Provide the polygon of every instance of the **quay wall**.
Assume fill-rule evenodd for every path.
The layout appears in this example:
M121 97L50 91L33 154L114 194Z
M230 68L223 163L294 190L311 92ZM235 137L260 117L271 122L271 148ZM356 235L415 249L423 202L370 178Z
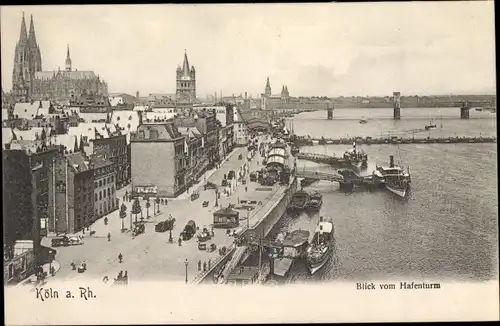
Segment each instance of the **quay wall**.
M247 239L251 234L255 238L268 235L276 224L281 218L285 212L287 207L298 188L298 180L294 176L293 179L278 200L273 205L259 222L249 229L244 230L240 236ZM220 256L217 261L215 261L210 269L198 275L193 282L197 284L213 284L213 277L216 271L218 271L225 264L232 259L232 256L236 248L234 244L228 248L228 252L224 256Z
M264 237L268 235L276 224L281 218L285 212L287 207L296 191L298 187L298 183L297 178L293 177L293 179L289 185L285 190L281 196L268 211L260 221L256 225L249 229L246 229L241 235L244 239L248 239L251 235L255 239L260 237Z

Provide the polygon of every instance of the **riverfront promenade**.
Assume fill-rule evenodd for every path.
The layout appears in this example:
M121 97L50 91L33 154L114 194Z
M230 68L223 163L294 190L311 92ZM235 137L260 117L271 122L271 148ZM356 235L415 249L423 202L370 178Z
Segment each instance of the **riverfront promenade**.
M229 196L224 194L223 187L219 187L220 198L215 208L215 189L203 190L202 185L199 190L200 197L193 202L189 197L169 200L167 205L160 205L160 214L153 213L153 201L149 210L150 219L146 219L145 201L141 200L146 229L144 234L133 237L130 231L130 213L132 202L125 202L128 217L123 220L127 232L121 233L122 224L118 210L108 215L108 225L104 225L104 218L99 219L89 229L96 232L91 237L87 231L82 245L55 248L57 252L55 259L61 266L53 279L57 281L93 279L102 280L106 275L111 281L122 270L128 272L129 283L144 280L185 281L186 268L184 262L188 261L187 273L189 282L198 274L198 261L204 262L213 261L219 256L219 248L224 246L229 247L235 238L227 235L225 229L214 229L215 237L207 242L207 246L214 242L218 249L210 253L198 249L196 236L179 246L177 241L180 233L189 220L194 220L197 226L211 228L213 221L213 212L230 204L238 205L238 200L253 200L261 203L250 214L251 226L264 214L265 208L273 204L270 200L279 186L270 187L264 191L258 183L250 181L246 173L247 185L238 183ZM220 185L224 175L233 169L237 175L240 167L247 162L248 152L246 148L237 148L220 168L207 177L205 181ZM174 243L169 243L169 232L159 233L154 230L155 224L168 218L170 214L177 220L172 233ZM251 172L261 168L263 159L257 152L248 165ZM85 260L88 271L80 274L71 268L71 261L78 266ZM240 226L247 224L246 211L240 210ZM127 189L116 192L121 204L123 195ZM50 237L43 239L42 244L50 247ZM202 207L202 201L209 201L209 207ZM121 252L123 256L123 263L119 263L118 256ZM108 231L111 235L111 242L107 240ZM238 160L239 153L243 156L243 160Z

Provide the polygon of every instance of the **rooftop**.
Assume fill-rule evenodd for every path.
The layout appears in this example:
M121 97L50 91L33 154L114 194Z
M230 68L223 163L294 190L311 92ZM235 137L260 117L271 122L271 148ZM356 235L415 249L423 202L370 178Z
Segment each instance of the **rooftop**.
M42 116L48 117L50 112L49 111L50 105L51 105L50 101L32 101L34 102L17 103L15 104L13 113L14 117L29 119L33 119L38 116Z

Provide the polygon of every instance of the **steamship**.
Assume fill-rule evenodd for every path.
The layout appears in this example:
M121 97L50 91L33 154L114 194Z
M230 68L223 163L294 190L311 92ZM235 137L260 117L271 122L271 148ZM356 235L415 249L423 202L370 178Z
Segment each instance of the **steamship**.
M323 267L328 260L331 255L333 251L334 241L334 227L333 222L327 220L325 222L321 216L320 220L314 234L309 247L306 254L308 266L311 275L315 273Z
M404 170L404 168L398 165L394 165L394 157L392 154L390 157L390 162L389 166L383 166L377 165L375 170L373 176L379 179L378 181L385 183L385 187L390 191L400 197L405 198L410 190L411 180L411 176L409 170Z

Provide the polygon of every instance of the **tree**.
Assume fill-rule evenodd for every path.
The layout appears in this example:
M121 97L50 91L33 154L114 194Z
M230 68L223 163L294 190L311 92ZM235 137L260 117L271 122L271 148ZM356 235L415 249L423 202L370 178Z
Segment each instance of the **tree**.
M79 151L78 146L77 136L76 138L75 136L75 140L73 152L76 153Z
M127 216L127 208L125 204L123 202L120 208L119 216L122 221L122 232L123 232L125 228L124 227L124 220Z
M146 201L147 219L148 217L149 219L149 209L151 205L150 203L149 196Z
M155 201L157 205L157 213L160 213L160 208L159 210L160 206L160 198L158 197L156 197Z
M132 206L131 213L135 215L135 221L137 224L137 215L141 213L142 211L142 207L141 209L140 203L138 198L135 198L135 199Z
M84 144L83 137L81 134L80 138L80 142L79 149L83 154L84 152Z

